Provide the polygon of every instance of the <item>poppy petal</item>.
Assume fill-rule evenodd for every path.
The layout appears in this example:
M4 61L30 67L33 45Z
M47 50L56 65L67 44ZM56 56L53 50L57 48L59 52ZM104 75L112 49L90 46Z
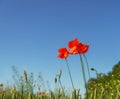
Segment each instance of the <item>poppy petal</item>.
M79 45L77 47L78 52L81 54L83 54L87 52L89 47L90 46L83 43L79 43Z
M66 48L61 48L59 49L58 50L59 54L58 54L57 58L62 58L63 59L67 58L69 53L68 52Z
M73 40L68 42L68 47L71 48L78 45L79 43L78 38L76 38Z

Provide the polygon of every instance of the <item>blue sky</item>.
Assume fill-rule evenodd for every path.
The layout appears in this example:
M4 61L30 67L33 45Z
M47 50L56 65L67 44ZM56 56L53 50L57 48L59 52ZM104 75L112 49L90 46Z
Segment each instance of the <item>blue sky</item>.
M120 1L106 0L102 0L98 1L94 0L89 1L75 0L18 0L0 0L0 61L0 68L1 66L0 73L1 77L0 78L0 82L5 83L6 81L10 82L13 74L11 66L15 65L22 75L25 66L26 66L28 73L33 72L36 77L40 71L45 81L48 80L52 88L54 88L54 78L61 67L63 71L61 79L66 88L70 88L71 86L67 69L66 64L64 60L58 59L56 57L58 53L57 50L61 47L67 47L67 42L77 37L81 41L89 45L90 46L89 50L86 54L90 67L96 68L99 72L106 73L112 70L112 66L118 62L120 58L120 52L119 54L120 46L119 44L120 40L120 5ZM68 59L71 71L76 88L80 87L83 91L83 80L80 65L79 58L76 54L76 56L70 56ZM95 73L91 71L91 76L95 78Z

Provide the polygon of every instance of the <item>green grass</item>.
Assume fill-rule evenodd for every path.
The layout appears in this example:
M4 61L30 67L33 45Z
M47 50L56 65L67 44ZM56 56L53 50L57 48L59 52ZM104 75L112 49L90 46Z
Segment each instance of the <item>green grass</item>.
M40 73L38 76L38 78L36 81L34 78L33 73L27 74L26 70L25 69L22 75L20 75L15 67L12 68L15 74L13 77L14 81L15 82L13 87L8 85L3 84L2 86L0 83L0 99L120 99L120 62L114 66L113 67L112 71L107 74L101 74L103 73L98 74L96 78L90 78L88 82L87 83L88 93L88 98L86 98L86 94L84 97L81 97L80 90L75 90L77 89L72 90L71 93L69 93L64 89L60 78L61 78L61 75L62 71L61 71L56 75L55 79L55 83L60 83L56 85L60 85L53 91L52 90L48 88L50 90L46 91L47 89L41 87L45 86L44 83L43 79ZM42 85L39 84L43 83L42 84ZM33 91L36 90L36 92Z

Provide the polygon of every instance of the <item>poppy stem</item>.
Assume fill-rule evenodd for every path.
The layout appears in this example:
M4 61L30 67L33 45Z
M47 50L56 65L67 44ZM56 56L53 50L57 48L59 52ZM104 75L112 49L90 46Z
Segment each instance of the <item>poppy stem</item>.
M71 74L69 66L67 59L65 59L66 61L69 74L72 86L73 90L74 88L74 86Z
M87 98L86 99L88 98L88 92L87 88L86 77L85 73L84 66L82 58L82 55L80 54L79 53L80 59L82 70L83 75L84 83L86 90L86 94Z
M86 62L88 71L89 78L90 80L90 72L89 63L88 65L87 56L86 58L85 54L83 54L84 57Z

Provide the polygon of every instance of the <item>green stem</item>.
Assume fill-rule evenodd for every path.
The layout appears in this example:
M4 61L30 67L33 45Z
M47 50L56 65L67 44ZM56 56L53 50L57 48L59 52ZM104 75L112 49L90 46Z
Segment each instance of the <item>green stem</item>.
M74 86L71 74L70 70L67 59L65 59L66 61L69 74L72 86L73 90L74 88Z
M85 73L84 66L81 54L79 54L80 58L81 65L82 69L83 76L85 88L86 88L86 96L88 99L88 92L87 88L86 77Z
M92 99L96 99L96 87L94 90L94 98Z
M89 78L90 80L90 71L89 68L90 70L89 65L87 59L88 58L84 55L86 54L83 54L84 57L86 62L88 71Z
M64 96L65 96L64 88L63 88L60 78L59 80L60 86L62 89Z
M101 87L102 89L101 90L100 99L102 99L103 95L104 89L105 88Z

